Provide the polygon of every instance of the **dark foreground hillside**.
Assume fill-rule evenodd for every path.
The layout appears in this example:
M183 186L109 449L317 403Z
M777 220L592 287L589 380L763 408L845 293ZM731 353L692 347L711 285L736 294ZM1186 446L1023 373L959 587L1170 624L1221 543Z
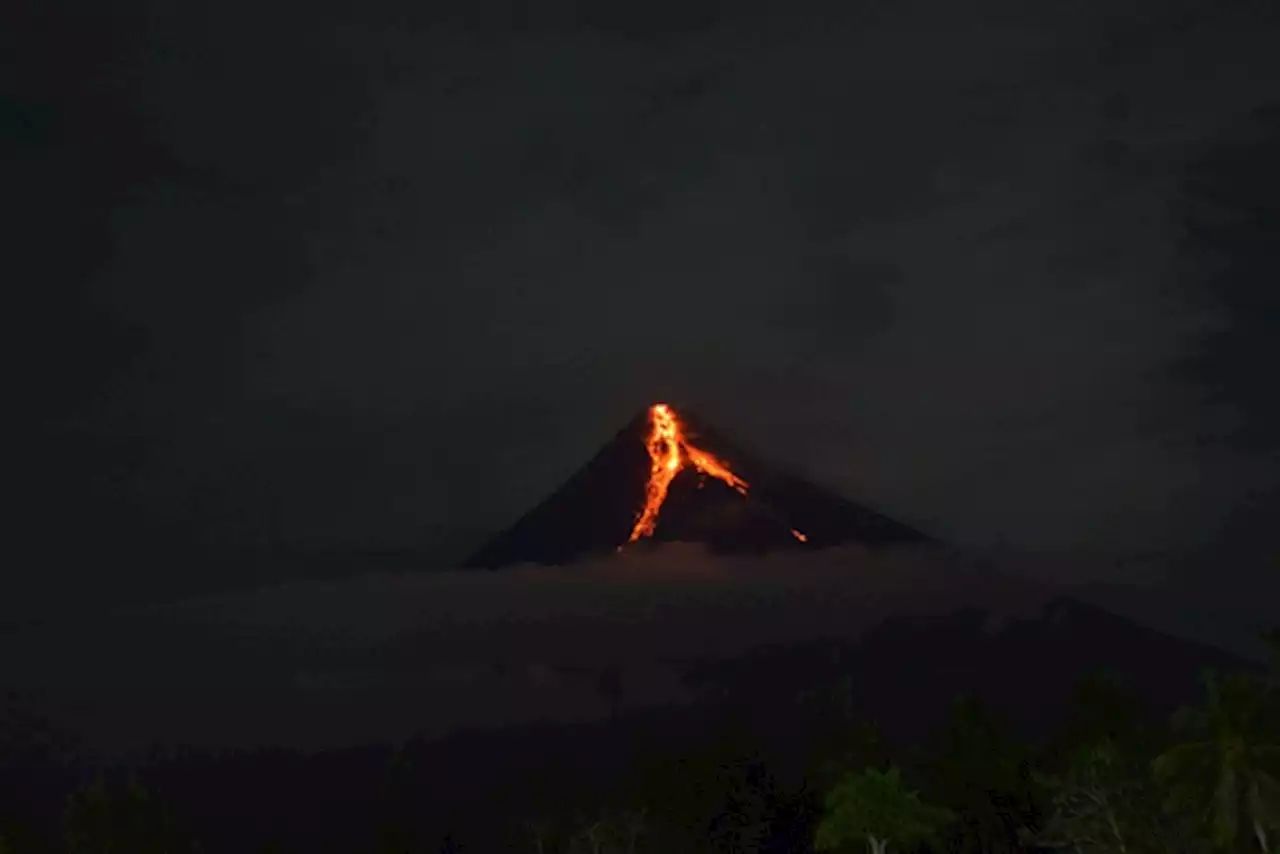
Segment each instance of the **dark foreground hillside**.
M693 693L692 702L637 709L622 702L625 686L600 676L603 696L617 695L617 712L600 720L455 732L445 738L320 752L167 750L126 762L152 792L166 800L187 835L200 840L205 852L437 851L457 842L463 851L535 850L524 823L543 817L582 818L610 808L646 809L653 829L660 813L695 835L709 822L765 822L777 840L757 836L754 847L704 849L800 851L810 844L825 764L867 750L928 766L933 734L945 730L962 695L988 710L1012 744L1049 746L1077 712L1077 687L1102 671L1111 674L1135 722L1159 727L1176 705L1196 701L1201 669L1241 670L1244 664L1219 651L1165 636L1081 603L1059 597L1031 615L998 618L979 608L883 621L857 638L787 642L729 658L688 660L675 664ZM55 850L68 792L88 783L101 766L82 758L57 766L18 745L18 723L10 721L9 761L0 774L0 817L21 852ZM880 747L869 747L864 733L873 724L884 737ZM745 791L750 789L755 819L740 816Z

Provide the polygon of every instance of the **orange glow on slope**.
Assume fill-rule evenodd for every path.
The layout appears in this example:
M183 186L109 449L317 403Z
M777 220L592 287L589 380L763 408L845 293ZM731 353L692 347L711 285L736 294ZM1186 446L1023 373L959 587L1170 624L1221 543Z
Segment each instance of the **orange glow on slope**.
M628 543L653 535L661 508L666 498L671 483L679 472L689 464L699 473L716 478L746 497L750 485L730 470L728 466L709 453L691 444L674 412L667 404L659 403L650 407L650 431L645 443L651 461L650 474L646 487L645 503L630 534ZM792 534L799 542L807 542L807 537L798 530L791 529Z

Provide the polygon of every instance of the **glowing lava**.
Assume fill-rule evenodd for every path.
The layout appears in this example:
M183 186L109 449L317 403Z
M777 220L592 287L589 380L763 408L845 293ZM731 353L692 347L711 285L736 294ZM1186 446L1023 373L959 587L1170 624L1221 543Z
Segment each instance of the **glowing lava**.
M728 466L709 453L691 444L674 412L667 404L659 403L649 409L650 430L646 440L646 447L651 460L650 473L646 488L645 503L628 539L629 543L653 535L661 508L666 499L670 484L682 469L690 465L701 474L716 478L744 496L748 494L749 484L730 470ZM790 533L801 542L807 541L807 536L792 528Z

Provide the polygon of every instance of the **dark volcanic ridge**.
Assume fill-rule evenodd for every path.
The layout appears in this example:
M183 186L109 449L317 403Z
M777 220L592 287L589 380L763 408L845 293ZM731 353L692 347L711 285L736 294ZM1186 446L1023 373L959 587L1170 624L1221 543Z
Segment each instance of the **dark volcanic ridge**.
M737 448L731 441L679 410L675 410L685 435L697 448L710 453L750 485L745 496L724 483L686 465L673 479L652 536L626 547L643 549L648 542L696 542L719 554L749 554L856 544L875 549L895 544L933 542L921 532L795 476L780 471ZM644 503L651 464L646 442L650 429L650 411L640 413L556 491L491 540L462 564L468 568L494 568L525 563L555 565L613 552L626 543ZM793 531L803 532L803 541Z
M253 750L254 741L165 741L127 758L148 782L174 801L210 853L261 850L269 833L284 832L290 851L359 850L380 813L367 792L396 755L412 781L414 821L458 833L474 851L504 850L495 815L520 815L529 807L529 793L552 791L571 809L628 776L640 761L686 757L730 733L742 733L757 755L793 782L801 780L812 759L827 760L852 722L872 722L896 749L932 744L958 695L978 699L1021 738L1042 743L1070 718L1081 679L1105 674L1134 699L1139 723L1157 725L1178 705L1201 700L1198 676L1206 667L1226 671L1250 669L1248 663L1210 648L1156 632L1064 596L1050 599L996 622L986 606L963 604L876 619L847 636L797 638L726 654L666 659L690 694L689 702L644 703L644 684L627 676L640 671L595 646L582 674L603 701L591 715L558 718L529 716L497 726L472 719L436 735L414 736L400 726L420 724L463 686L451 680L445 693L422 684L430 665L410 635L391 647L368 649L366 661L398 659L396 694L357 692L377 739L344 740L321 748L292 746ZM55 762L41 740L39 753L8 753L0 764L0 805L20 805L53 834L59 830L68 792L98 771L104 757L77 753ZM262 693L205 686L199 694L159 677L150 681L171 695L163 702L117 690L95 694L118 709L119 719L154 738L184 708L195 709L200 727L262 718ZM277 715L291 737L312 727L351 727L358 706L329 691ZM6 718L5 697L0 696L0 721L11 731L58 732L18 709ZM176 637L150 635L144 647L154 656L180 648ZM243 668L211 662L201 671L243 675ZM84 645L67 644L68 661L83 660ZM139 625L130 620L126 629L104 635L111 645ZM437 644L448 657L468 643ZM991 601L994 593L984 590L969 602ZM71 668L41 668L61 675Z

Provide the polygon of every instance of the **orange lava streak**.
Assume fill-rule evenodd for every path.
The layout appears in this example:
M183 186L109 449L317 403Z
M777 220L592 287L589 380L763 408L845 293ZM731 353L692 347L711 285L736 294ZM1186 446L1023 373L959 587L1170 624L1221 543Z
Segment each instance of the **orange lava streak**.
M660 510L666 498L671 482L686 465L692 465L698 472L718 479L744 496L748 494L749 484L711 454L692 445L687 438L675 414L668 405L660 403L650 407L650 431L645 443L651 460L650 474L646 488L645 502L627 542L654 535ZM792 535L801 542L807 541L805 534L791 528Z
M666 404L657 404L650 408L651 430L645 443L651 460L650 476L647 483L645 504L632 530L628 542L634 542L643 536L651 536L655 530L658 514L667 494L671 482L683 466L681 451L682 435L674 414Z

